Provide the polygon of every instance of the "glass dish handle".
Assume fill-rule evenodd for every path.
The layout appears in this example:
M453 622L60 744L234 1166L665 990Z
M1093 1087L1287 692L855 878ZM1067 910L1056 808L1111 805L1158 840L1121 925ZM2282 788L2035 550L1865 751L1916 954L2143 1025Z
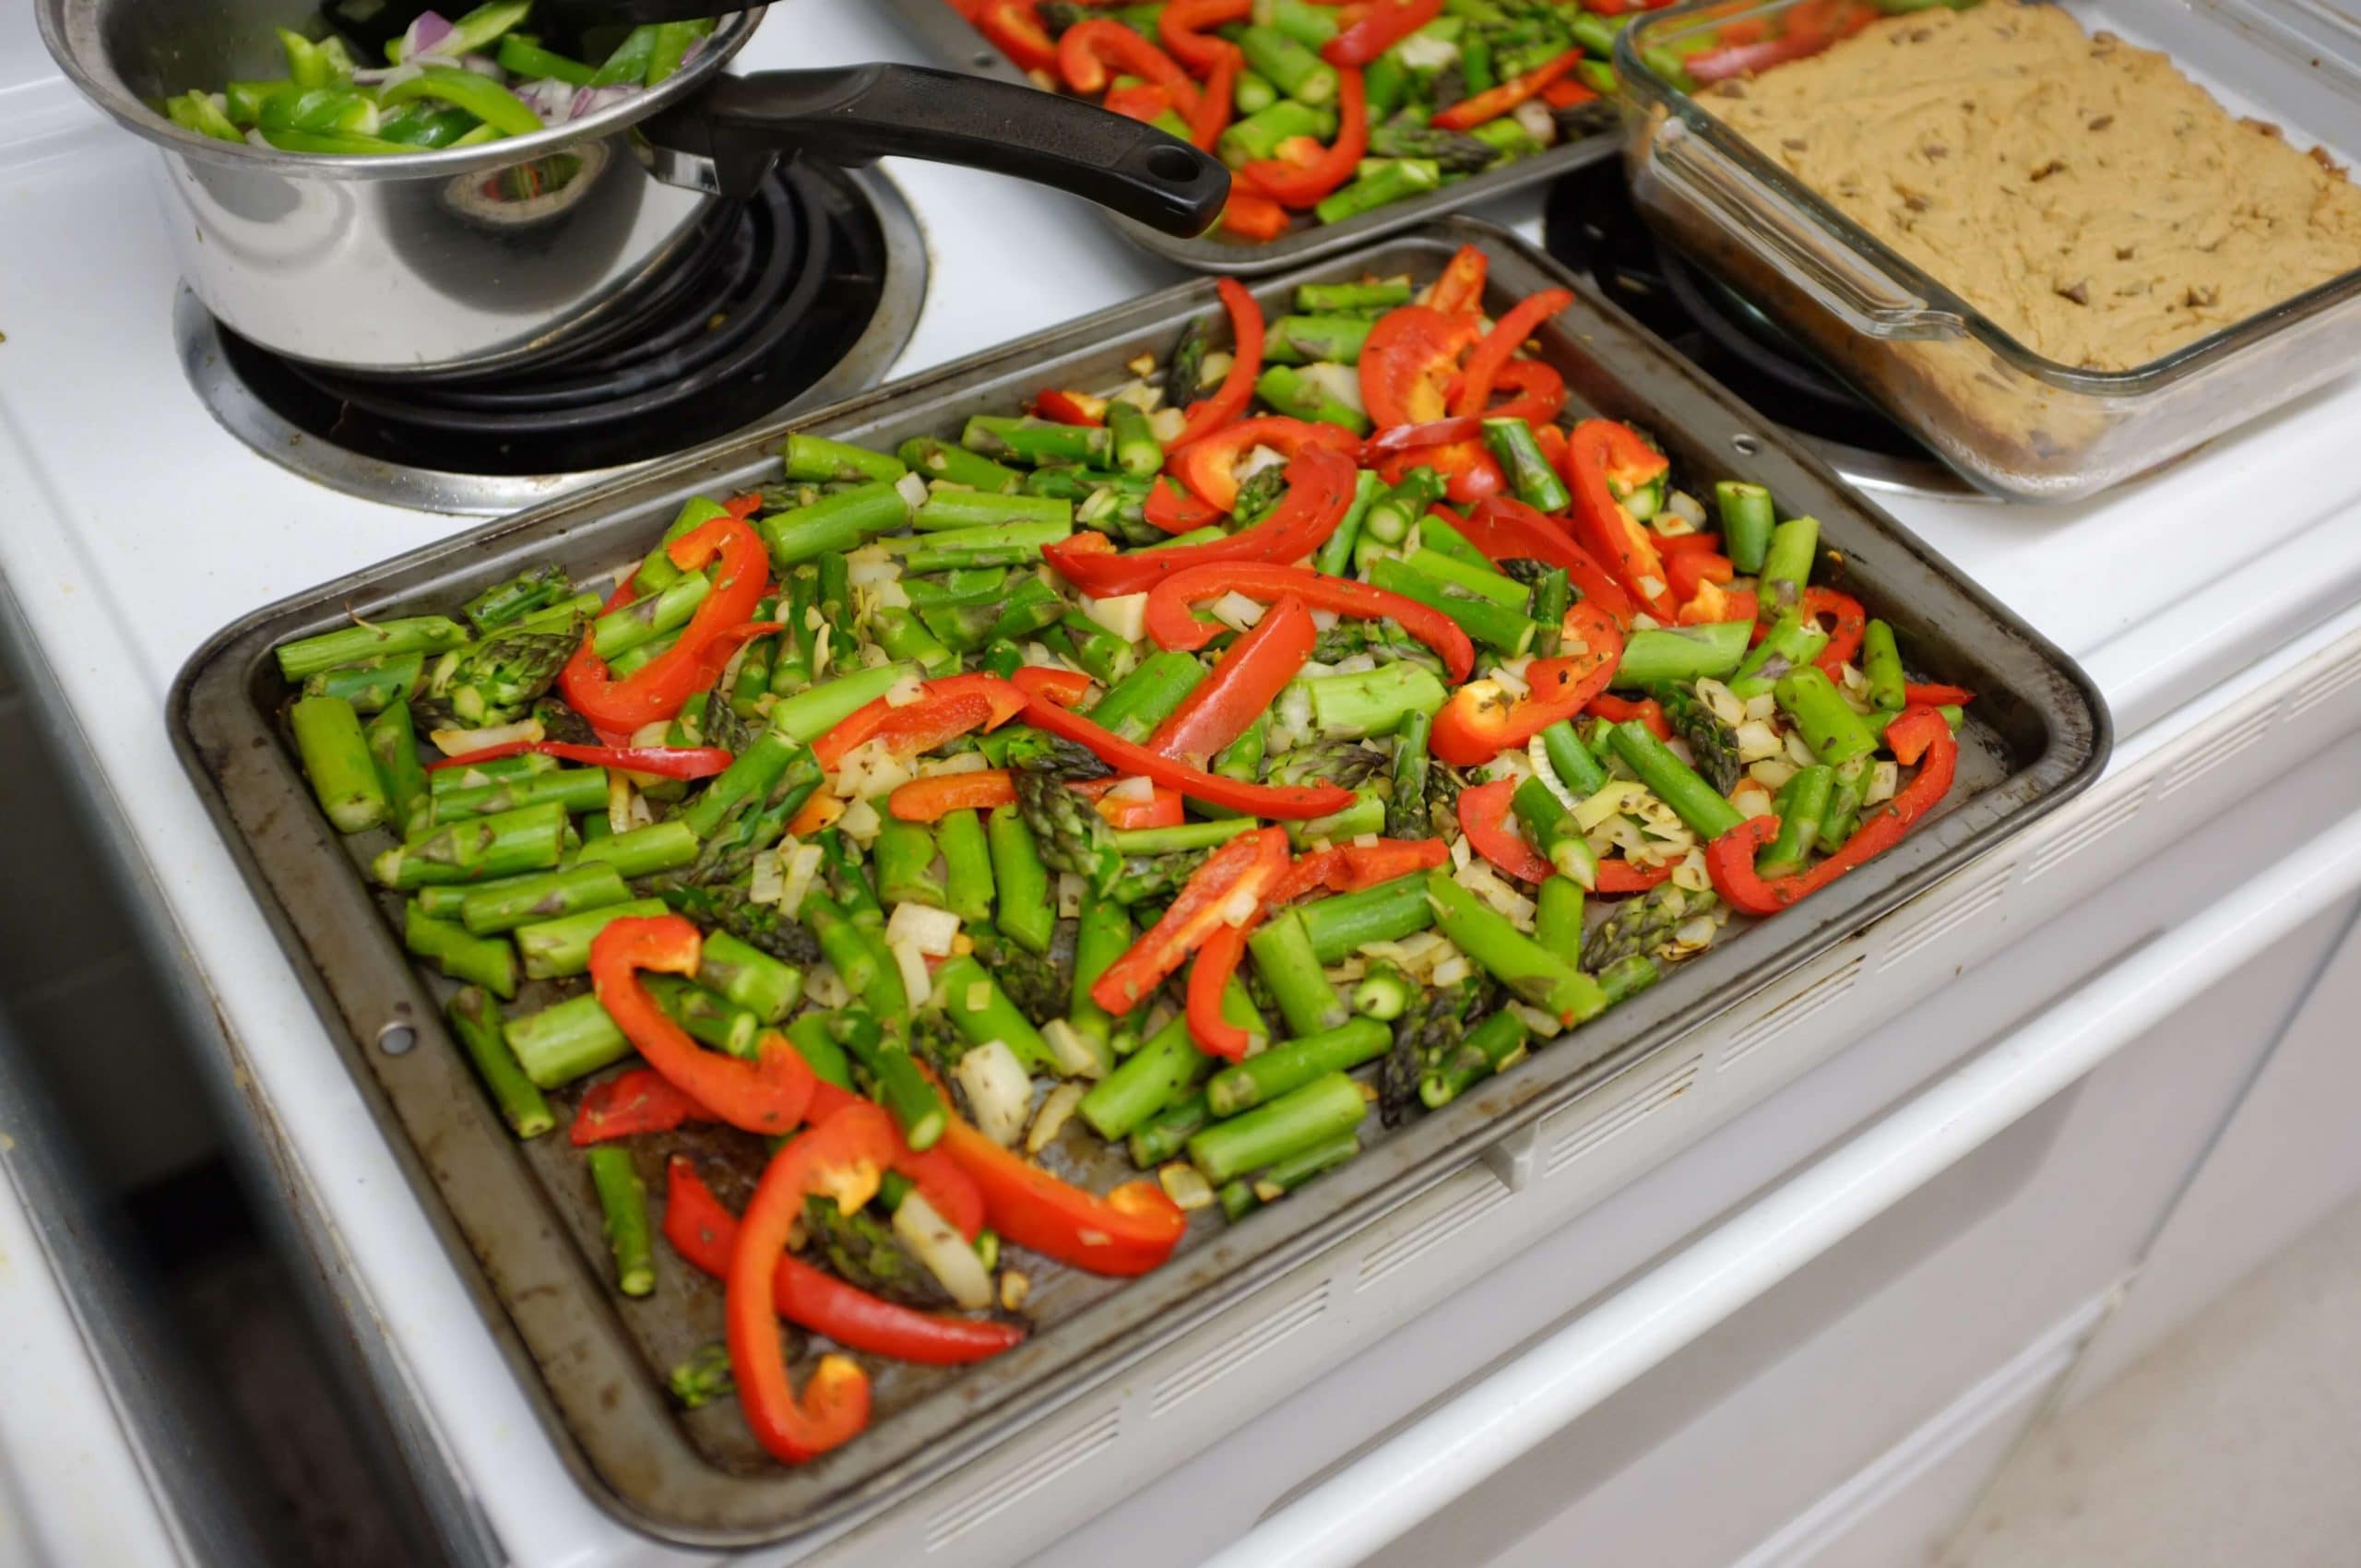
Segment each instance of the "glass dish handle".
M1786 279L1856 332L1879 339L1931 339L1962 336L1965 328L1956 314L1935 308L1855 252L1830 244L1805 215L1747 170L1674 119L1660 126L1650 156L1654 174L1677 196L1716 220L1739 241L1765 258Z

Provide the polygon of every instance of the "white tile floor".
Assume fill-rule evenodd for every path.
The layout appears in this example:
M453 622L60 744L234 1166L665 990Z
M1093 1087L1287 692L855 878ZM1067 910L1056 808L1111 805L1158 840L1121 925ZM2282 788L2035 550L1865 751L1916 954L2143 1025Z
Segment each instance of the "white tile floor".
M2037 1431L2012 1459L1940 1562L1942 1568L2351 1568L2361 1563L2361 1202L2341 1210L2197 1317L2108 1386Z

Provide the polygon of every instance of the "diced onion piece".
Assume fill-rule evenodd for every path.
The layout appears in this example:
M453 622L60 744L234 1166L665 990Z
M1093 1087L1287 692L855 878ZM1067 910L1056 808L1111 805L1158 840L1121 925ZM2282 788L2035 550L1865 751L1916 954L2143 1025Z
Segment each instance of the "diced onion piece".
M1108 1065L1101 1056L1066 1018L1054 1018L1042 1025L1040 1031L1044 1042L1058 1071L1067 1076L1095 1079L1104 1075Z
M1125 368L1135 376L1144 378L1154 374L1158 367L1157 357L1151 352L1144 352L1126 362Z
M748 898L754 903L776 905L781 901L785 887L784 873L779 853L775 850L756 854L751 871L748 888Z
M919 760L917 766L919 777L935 777L989 770L990 763L979 752L967 751L942 757L930 757Z
M1134 379L1110 395L1107 402L1123 401L1145 413L1152 413L1161 407L1163 397L1162 389L1141 379ZM1143 356L1125 367L1133 370L1134 377L1143 377L1154 369L1153 360L1147 356ZM1146 369L1133 369L1145 361Z
M1749 777L1774 791L1784 787L1798 770L1783 757L1773 757L1750 764L1748 769Z
M914 509L925 504L931 493L924 479L914 471L904 474L896 483L896 487L908 506Z
M607 773L608 782L608 818L611 830L617 834L629 831L632 820L632 808L635 796L628 776L621 770L609 769Z
M1735 726L1734 734L1738 758L1741 762L1751 763L1782 755L1786 749L1784 740L1769 723L1745 719Z
M884 700L889 707L901 707L910 706L921 700L925 695L923 678L913 671L900 678L884 693Z
M1740 779L1728 798L1748 817L1774 814L1775 808L1771 791L1750 777Z
M1153 802L1155 790L1153 780L1145 776L1131 776L1123 778L1108 790L1101 799L1140 802Z
M1464 837L1453 838L1451 844L1450 852L1454 867L1463 869L1471 861L1473 851Z
M1777 710L1775 695L1770 693L1762 693L1747 699L1745 706L1745 719L1767 722L1775 716Z
M1145 620L1148 594L1144 592L1094 600L1086 596L1082 598L1081 606L1086 616L1112 634L1132 642L1138 642L1145 634Z
M1174 1160L1160 1167L1157 1173L1159 1184L1176 1206L1186 1212L1209 1206L1216 1199L1215 1190L1203 1173L1192 1164Z
M1310 612L1316 630L1323 633L1332 629L1340 623L1341 618L1337 612L1327 610L1314 610Z
M1006 1312L1014 1313L1021 1309L1029 1294L1031 1283L1029 1277L1022 1272L1005 1268L1001 1275L999 1295L1002 1307Z
M1072 1116L1087 1091L1080 1082L1068 1082L1058 1086L1050 1091L1036 1112L1026 1138L1026 1149L1028 1154L1038 1156L1050 1144Z
M922 956L948 956L962 927L958 916L949 911L913 901L896 902L886 924L885 936L889 944L900 940L910 943Z
M1687 891L1703 893L1711 890L1712 884L1702 851L1692 850L1676 865L1669 880L1676 885Z
M1068 872L1060 872L1056 890L1060 918L1078 918L1087 892L1088 884L1081 875Z
M1726 725L1735 727L1748 717L1745 704L1722 682L1707 677L1699 679L1694 685L1696 695L1716 719Z
M1511 113L1517 124L1544 147L1553 145L1558 138L1557 125L1549 105L1536 97L1519 103Z
M1455 39L1435 37L1423 30L1403 38L1395 46L1395 51L1404 65L1416 73L1430 74L1453 64L1460 58L1460 48Z
M907 938L896 939L888 935L887 950L895 959L911 1006L921 1007L932 999L932 978L923 954L913 940Z
M1168 444L1178 438L1186 425L1186 414L1182 409L1172 407L1160 408L1149 416L1150 431L1159 442Z
M1256 600L1234 591L1228 591L1207 606L1214 617L1234 630L1242 632L1252 628L1264 613L1265 607Z
M1434 966L1429 978L1439 987L1454 985L1468 978L1473 972L1471 965L1464 956L1454 956Z
M1696 498L1682 491L1673 490L1667 495L1658 517L1651 520L1651 525L1660 532L1669 534L1679 531L1699 531L1704 528L1707 517L1704 507ZM1687 530L1678 530L1667 524L1672 517L1690 525Z
M1785 736L1784 746L1786 756L1799 767L1813 766L1818 758L1801 734L1791 731Z
M1611 780L1573 809L1575 826L1586 834L1643 801L1652 798L1645 787L1633 780Z
M1864 804L1873 805L1892 799L1897 791L1899 785L1899 764L1891 760L1880 760L1873 765L1864 792Z
M1717 922L1710 916L1700 916L1684 922L1675 930L1671 944L1676 950L1683 953L1697 951L1710 945L1718 929Z
M779 904L791 914L800 909L824 861L823 850L817 843L797 845L791 851L785 851L785 872L784 887Z
M820 1008L833 1008L844 1006L851 1000L849 991L833 967L824 962L813 967L807 974L806 992L809 1000Z
M478 751L521 742L535 742L547 738L540 719L529 717L509 724L476 729L438 729L430 732L430 741L445 756L457 756Z
M939 1282L956 1305L967 1311L990 1308L993 1300L992 1278L973 1247L916 1189L906 1193L893 1213L893 1233Z
M1557 1016L1526 1003L1512 1002L1507 1009L1521 1018L1538 1038L1545 1040L1554 1039L1562 1027Z
M1330 399L1358 413L1367 414L1358 366L1328 362L1319 362L1303 368L1299 379L1313 385Z
M1229 351L1216 350L1206 353L1200 363L1200 385L1211 385L1223 379L1234 363L1234 357Z
M959 1058L953 1072L980 1130L1003 1146L1012 1146L1026 1128L1033 1083L1013 1050L1004 1041L994 1039L971 1048Z

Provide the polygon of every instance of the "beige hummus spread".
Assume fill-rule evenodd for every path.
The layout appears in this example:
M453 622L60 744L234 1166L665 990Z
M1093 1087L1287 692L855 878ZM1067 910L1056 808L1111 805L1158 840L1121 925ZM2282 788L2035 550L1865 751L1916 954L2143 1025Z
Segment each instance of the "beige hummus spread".
M2295 150L2274 127L2234 117L2161 55L2105 34L2088 35L2057 6L1995 3L1962 12L1937 9L1884 18L1820 54L1703 91L1702 101L1807 185L2036 352L2068 365L2106 372L2136 368L2361 266L2361 191L2326 159Z

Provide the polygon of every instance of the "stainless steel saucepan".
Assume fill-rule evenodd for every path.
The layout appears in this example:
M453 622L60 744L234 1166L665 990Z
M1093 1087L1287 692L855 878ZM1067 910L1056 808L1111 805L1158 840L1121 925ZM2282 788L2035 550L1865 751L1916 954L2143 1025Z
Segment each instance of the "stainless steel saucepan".
M760 7L723 18L695 61L652 90L575 121L480 147L367 158L298 154L186 133L149 105L170 94L282 70L274 27L318 30L309 0L40 0L42 35L69 77L113 118L160 148L168 224L183 276L211 313L244 339L303 362L383 375L518 361L614 309L689 236L708 203L749 193L777 162L803 153L848 166L890 154L967 165L1061 187L1172 233L1195 233L1213 224L1229 181L1220 162L1146 125L1051 93L944 72L889 65L731 77L723 70L764 17Z

